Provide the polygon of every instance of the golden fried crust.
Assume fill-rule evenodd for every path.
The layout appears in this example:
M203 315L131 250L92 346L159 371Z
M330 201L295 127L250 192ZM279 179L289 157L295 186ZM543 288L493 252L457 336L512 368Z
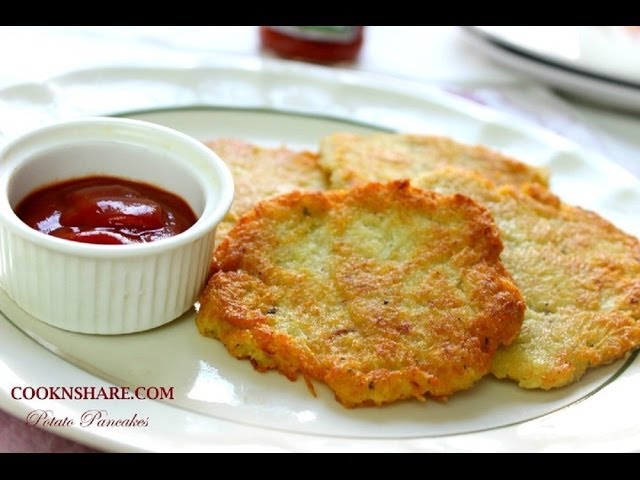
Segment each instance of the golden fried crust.
M426 395L444 397L469 387L489 371L496 348L512 341L519 331L524 309L522 297L498 258L502 247L495 225L488 211L463 195L444 196L410 187L406 181L386 184L373 183L347 191L290 193L262 202L242 217L214 253L214 272L202 296L197 322L200 333L220 339L236 358L250 358L257 370L277 369L293 380L300 374L326 382L344 406L377 405L413 397L423 400Z
M458 143L448 138L433 136L405 135L382 133L367 135L360 135L348 133L335 133L322 139L320 146L320 165L329 173L331 188L344 188L372 181L385 181L397 179L412 178L436 169L451 166L480 173L499 184L511 184L538 183L545 186L548 184L548 175L544 170L530 166L482 146L471 146Z
M527 306L521 334L510 346L498 351L492 369L495 377L515 379L521 387L549 389L565 385L579 379L588 368L612 362L640 345L640 244L637 239L624 233L594 213L563 204L557 197L538 185L496 188L491 182L471 173L449 169L425 175L414 183L420 187L445 193L461 192L486 205L492 212L501 232L504 248L501 258L523 293Z
M262 148L238 139L222 138L205 143L208 147L215 151L229 166L233 176L235 185L235 196L233 205L225 218L217 228L217 239L223 238L242 214L252 208L254 204L264 199L294 190L323 190L327 187L324 173L319 167L317 154L309 152L298 152L283 148Z

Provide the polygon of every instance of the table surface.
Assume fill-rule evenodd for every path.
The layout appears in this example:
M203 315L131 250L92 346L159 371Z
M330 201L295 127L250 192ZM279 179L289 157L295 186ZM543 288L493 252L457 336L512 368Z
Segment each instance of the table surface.
M357 62L342 67L403 77L435 85L469 99L541 124L588 147L598 150L640 177L640 162L636 157L640 148L639 123L637 115L590 105L581 100L565 97L530 79L498 65L481 56L457 27L367 27L363 50ZM131 27L80 26L76 27L0 27L0 45L12 45L0 51L0 88L23 82L38 82L72 70L109 66L128 66L197 65L206 64L208 58L221 53L271 56L260 50L256 26L232 27L179 27L157 26ZM93 452L91 448L59 437L49 432L25 425L24 421L0 411L0 452Z

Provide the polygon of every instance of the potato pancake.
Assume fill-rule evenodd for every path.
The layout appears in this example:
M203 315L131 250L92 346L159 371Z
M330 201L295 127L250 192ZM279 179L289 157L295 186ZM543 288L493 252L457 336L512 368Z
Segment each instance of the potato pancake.
M562 203L557 197L538 185L529 185L520 189L510 186L496 187L493 183L473 173L451 169L427 174L413 183L417 186L447 194L459 192L469 196L490 209L500 230L504 248L501 259L521 290L527 305L521 333L511 345L498 351L491 371L499 378L508 377L518 382L521 387L549 389L566 385L580 378L588 368L612 362L640 345L640 241L624 233L594 213Z
M349 133L335 133L322 139L320 146L320 165L330 174L330 188L344 188L371 181L385 181L415 177L433 170L449 166L478 172L500 185L511 184L538 183L545 186L549 183L545 170L530 166L482 146L473 146L465 145L444 137L379 133L367 135L361 135Z
M346 191L289 193L262 202L243 216L215 251L212 276L202 296L196 324L202 334L220 339L233 356L250 359L257 370L277 369L293 381L301 373L309 385L312 378L324 381L335 393L337 400L347 407L384 404L407 398L444 397L470 387L489 371L497 348L510 342L518 335L524 312L523 298L498 258L503 246L489 211L464 195L442 195L411 187L407 182L372 183Z
M233 205L225 218L217 228L217 239L223 238L241 215L252 208L256 203L264 199L294 190L326 190L325 174L319 167L317 154L309 152L298 152L283 148L262 148L238 139L222 138L205 143L208 147L215 151L229 167L233 175L235 186L235 196Z

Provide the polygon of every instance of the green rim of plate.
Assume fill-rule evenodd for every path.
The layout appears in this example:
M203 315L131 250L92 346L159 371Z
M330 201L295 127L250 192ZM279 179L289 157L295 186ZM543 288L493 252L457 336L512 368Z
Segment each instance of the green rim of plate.
M284 116L294 116L302 118L317 119L342 123L357 126L388 133L397 133L397 130L371 123L335 116L290 110L276 109L265 107L240 107L220 106L204 105L197 104L184 106L141 109L106 115L112 117L123 118L157 113L181 111L227 111L251 113L272 114Z

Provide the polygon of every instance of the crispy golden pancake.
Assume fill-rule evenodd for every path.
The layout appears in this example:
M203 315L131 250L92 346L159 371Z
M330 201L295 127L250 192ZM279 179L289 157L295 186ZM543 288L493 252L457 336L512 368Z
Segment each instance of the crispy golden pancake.
M330 188L344 188L371 181L385 181L397 179L414 178L426 172L449 166L478 172L499 184L511 184L538 183L546 186L548 182L547 175L544 170L533 167L481 146L472 146L461 144L444 137L394 134L382 133L363 135L348 133L335 133L322 139L320 146L320 165L330 174Z
M501 258L524 295L527 307L521 333L513 343L496 354L492 371L499 378L508 377L517 381L521 387L548 389L565 385L579 379L588 368L612 362L640 345L640 244L637 239L625 234L594 213L566 205L545 189L536 185L525 186L520 190L514 187L495 187L491 182L469 172L448 169L429 174L415 181L414 185L444 193L460 192L470 196L490 209L500 230L504 248Z
M502 247L495 224L487 210L463 195L445 196L410 187L406 181L386 184L373 183L347 191L321 192L293 192L260 203L241 218L214 253L214 273L201 297L197 325L202 334L220 339L236 358L249 358L257 370L277 369L293 381L301 372L308 384L311 377L326 382L344 406L378 405L406 398L443 397L470 387L489 371L497 347L511 342L519 332L525 302L498 258Z
M235 185L235 196L233 205L224 220L217 228L217 239L223 238L241 215L252 208L255 203L267 198L294 190L322 190L326 189L325 175L319 167L317 154L306 152L298 152L283 148L262 148L237 139L222 138L205 143L216 152L229 166L233 176Z

